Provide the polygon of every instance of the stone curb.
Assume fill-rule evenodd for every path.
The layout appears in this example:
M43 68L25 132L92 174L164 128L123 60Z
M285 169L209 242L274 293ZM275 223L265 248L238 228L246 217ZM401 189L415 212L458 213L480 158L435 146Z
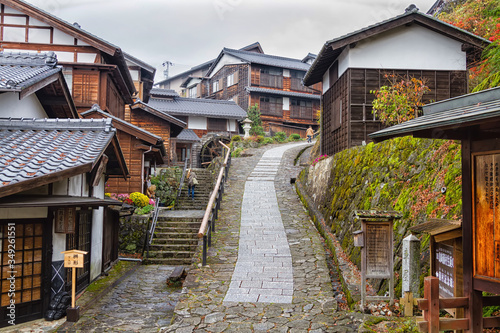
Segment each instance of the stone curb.
M315 206L311 198L305 189L300 179L297 179L295 183L296 192L304 205L307 209L310 216L319 232L332 252L334 261L337 267L342 286L347 299L348 303L351 308L360 300L360 294L359 281L353 278L357 276L359 280L360 273L356 266L347 264L348 263L336 254L341 252L345 258L345 255L339 243L328 227L325 220L320 212Z

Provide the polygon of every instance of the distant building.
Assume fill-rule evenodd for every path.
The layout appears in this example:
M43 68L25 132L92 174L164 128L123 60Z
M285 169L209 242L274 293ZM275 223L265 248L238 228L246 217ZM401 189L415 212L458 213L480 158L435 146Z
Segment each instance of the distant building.
M321 146L323 154L333 155L338 152L370 141L368 135L383 128L383 124L372 114L372 102L375 96L369 91L376 90L389 83L384 74L394 74L408 77L425 78L431 91L424 96L424 102L439 101L468 93L468 68L480 58L482 49L490 43L486 40L419 12L414 6L408 8L404 14L326 42L304 79L306 85L323 83L323 102Z
M224 48L213 63L201 85L201 97L220 100L232 100L246 110L251 106L257 105L260 109L264 129L271 132L284 131L289 133L296 132L305 135L305 129L309 126L317 127L320 105L321 83L309 88L303 85L302 79L316 55L309 54L303 59L294 59L241 50L236 50Z

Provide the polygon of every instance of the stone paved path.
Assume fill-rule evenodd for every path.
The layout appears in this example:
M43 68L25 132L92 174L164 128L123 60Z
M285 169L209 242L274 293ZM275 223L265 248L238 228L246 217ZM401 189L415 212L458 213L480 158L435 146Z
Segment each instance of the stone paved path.
M116 287L113 291L103 298L90 309L84 313L78 322L74 324L67 323L56 332L107 332L111 331L132 332L158 332L161 326L166 326L170 323L175 305L179 296L179 292L174 292L166 286L166 278L173 270L174 266L148 265L142 265L133 274Z
M223 302L258 302L281 303L292 303L294 286L293 279L292 259L289 246L278 205L274 183L281 161L283 153L291 147L289 145L284 147L277 147L266 151L250 175L245 185L242 206L238 257L229 289Z
M274 147L267 147L245 151L252 156L233 159L220 213L216 228L216 232L212 237L212 246L208 253L207 266L201 267L201 257L194 258L198 264L197 268L191 270L184 284L183 293L176 307L172 325L164 328L162 332L184 333L189 332L314 332L357 332L364 316L359 313L338 311L326 262L325 252L319 235L303 208L289 179L296 177L300 167L293 166L293 161L297 154L303 147L298 146L284 152L278 168L270 163L275 161L268 160L268 165L261 164L259 168L255 168L266 150ZM277 169L274 178L268 181L274 185L278 207L292 259L293 291L291 303L275 303L255 301L237 302L224 301L230 288L234 287L233 279L238 260L238 249L242 247L239 238L247 212L242 207L247 183L255 177L266 177L265 172ZM260 203L266 203L268 198L261 198ZM291 146L278 146L284 149Z

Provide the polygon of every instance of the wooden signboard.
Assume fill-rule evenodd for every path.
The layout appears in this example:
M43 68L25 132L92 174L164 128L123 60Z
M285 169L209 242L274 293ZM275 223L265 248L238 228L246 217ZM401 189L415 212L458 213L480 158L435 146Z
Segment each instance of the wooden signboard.
M473 238L474 245L473 268L475 277L498 281L500 278L500 186L499 178L500 152L495 153L474 156L474 192L473 211L474 215Z
M56 212L55 233L61 233L69 234L75 232L75 228L76 208L74 207L67 207L63 208L58 208Z
M452 246L440 243L435 243L435 274L439 281L439 295L443 297L455 297L455 273L454 254L454 250Z
M79 308L75 308L76 294L76 268L84 268L84 256L88 252L79 250L70 250L61 252L64 256L64 268L72 268L72 305L70 309L68 309L68 321L73 322L78 321L79 317Z
M377 278L381 279L390 278L392 274L391 260L392 256L392 223L386 222L371 223L367 222L365 227L366 239L366 278Z

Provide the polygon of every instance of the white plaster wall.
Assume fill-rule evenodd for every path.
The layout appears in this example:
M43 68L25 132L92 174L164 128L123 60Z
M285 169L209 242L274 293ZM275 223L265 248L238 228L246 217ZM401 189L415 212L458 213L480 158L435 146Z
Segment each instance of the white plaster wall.
M4 7L4 11L5 13L14 14L25 15L25 14L10 7L6 6Z
M228 121L229 131L236 131L237 129L237 121L235 120L230 120Z
M6 24L21 25L25 25L26 23L26 18L24 17L19 17L5 16L4 19L4 23Z
M340 78L343 73L350 67L350 60L349 56L350 52L349 47L346 47L340 55L339 54L338 61L338 77Z
M283 110L290 110L290 98L288 97L283 97Z
M224 54L219 61L212 72L211 73L210 77L212 77L221 69L226 65L235 64L240 64L244 62L242 60L230 55Z
M73 45L74 43L74 37L71 36L57 29L54 29L53 36L53 38L54 44Z
M30 95L19 101L19 93L11 93L7 92L7 93L0 94L0 117L10 117L14 114L16 118L21 117L44 118L48 117L46 113L35 94Z
M29 29L29 32L28 39L30 43L42 43L46 44L50 43L50 30L46 29Z
M133 80L135 81L139 81L139 71L137 70L129 70L130 73Z
M323 93L326 93L330 87L329 78L329 70L327 70L323 75L322 85Z
M344 73L347 68L375 68L400 69L433 70L466 70L466 53L461 51L461 43L425 28L414 24L410 26L392 30L382 34L376 38L372 38L359 42L355 47L350 49L344 58L339 58L339 77Z
M61 52L57 51L59 52L55 52L57 56L58 61L61 62L74 62L74 54L69 52Z
M29 17L29 24L33 26L43 26L48 27L51 26L47 24L32 17Z
M67 194L71 196L83 196L82 190L83 184L83 177L82 175L78 175L70 178L69 178Z
M53 250L52 261L59 261L64 260L64 255L60 252L66 251L66 234L62 233L55 233L55 223L53 223L53 230L52 234L53 238L52 243Z
M95 63L95 60L97 55L92 53L78 53L77 58L77 62L82 63Z
M104 208L100 207L99 209L94 209L93 212L92 226L91 245L90 280L92 281L101 274L102 268L103 240L103 230ZM104 198L105 185L105 180L104 175L101 175L101 179L98 186L94 187L93 190L94 197L102 199Z
M195 129L206 130L207 128L207 118L205 117L200 117L190 116L189 119L188 124L188 128L191 129Z
M290 77L290 70L288 69L283 69L283 76L286 77Z
M24 28L10 27L4 27L3 38L4 41L15 42L24 42L25 40L25 32Z

